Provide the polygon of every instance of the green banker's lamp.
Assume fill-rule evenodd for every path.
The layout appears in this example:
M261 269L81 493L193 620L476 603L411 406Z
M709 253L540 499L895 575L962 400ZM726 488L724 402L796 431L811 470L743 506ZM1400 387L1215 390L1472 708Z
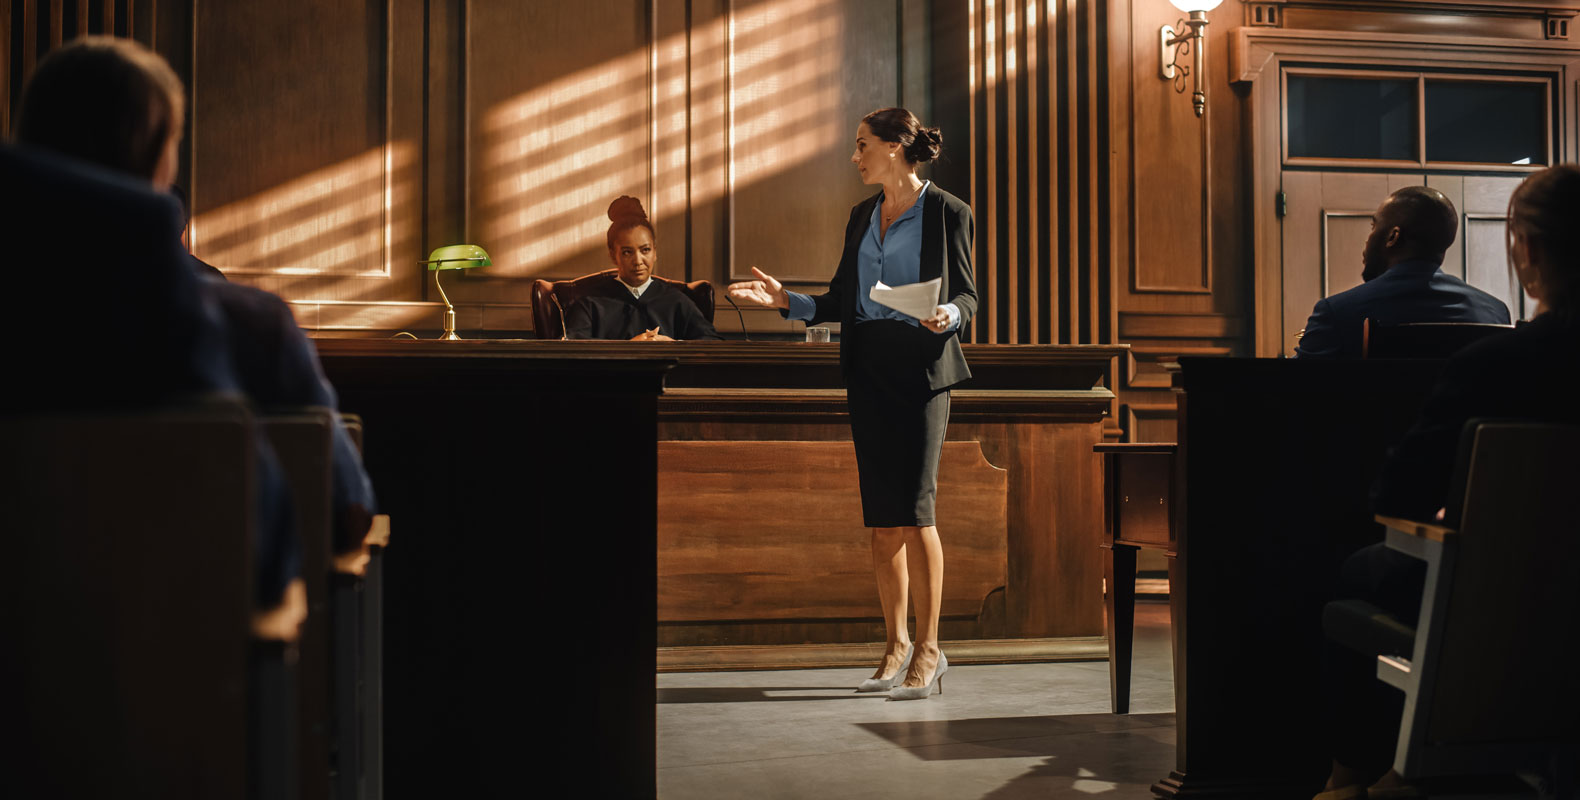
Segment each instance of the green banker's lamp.
M440 247L434 250L428 259L418 263L427 265L429 271L435 271L435 282L446 305L444 320L444 332L440 340L461 340L455 331L455 310L445 294L440 281L440 271L489 266L493 264L485 250L477 245L463 244Z

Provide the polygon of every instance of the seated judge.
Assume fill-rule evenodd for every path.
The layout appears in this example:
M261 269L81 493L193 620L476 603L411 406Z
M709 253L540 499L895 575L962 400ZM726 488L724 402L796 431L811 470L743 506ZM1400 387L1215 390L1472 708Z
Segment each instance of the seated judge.
M601 277L588 292L563 311L566 337L570 339L619 339L635 341L664 341L723 338L684 292L665 281L653 280L657 262L656 233L639 201L635 197L623 196L610 203L608 213L611 223L606 236L609 257L616 275Z
M1508 334L1476 341L1451 357L1423 405L1417 421L1388 456L1373 488L1373 510L1379 514L1423 521L1438 519L1450 527L1458 527L1460 508L1450 506L1452 479L1464 425L1473 418L1580 424L1580 405L1573 400L1580 391L1580 225L1580 166L1565 163L1531 175L1513 192L1508 216L1509 258L1517 279L1537 305L1533 318ZM1329 729L1334 755L1333 770L1321 800L1338 800L1369 796L1405 796L1414 787L1401 787L1402 779L1390 770L1399 733L1403 694L1376 679L1376 652L1360 653L1331 642L1327 653ZM1417 624L1425 577L1425 563L1376 543L1348 557L1342 569L1338 596L1366 600L1409 627ZM1526 620L1518 623L1538 632L1548 625L1571 624L1566 620Z
M1296 356L1354 358L1362 356L1363 320L1370 318L1383 325L1435 322L1458 322L1508 324L1511 316L1504 302L1440 270L1446 251L1455 240L1459 215L1450 200L1437 189L1418 186L1401 189L1388 196L1372 216L1372 230L1362 254L1364 284L1318 301L1298 341Z

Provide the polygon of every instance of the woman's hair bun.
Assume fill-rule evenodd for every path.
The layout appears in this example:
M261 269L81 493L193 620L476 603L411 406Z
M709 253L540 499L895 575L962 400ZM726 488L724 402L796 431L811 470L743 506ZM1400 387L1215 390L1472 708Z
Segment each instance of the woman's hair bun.
M905 148L905 153L908 160L917 164L929 162L937 158L941 154L943 141L940 130L936 127L924 127L918 129L911 144Z
M609 219L614 222L631 221L646 221L648 217L641 203L637 198L630 196L620 196L611 203L607 212Z

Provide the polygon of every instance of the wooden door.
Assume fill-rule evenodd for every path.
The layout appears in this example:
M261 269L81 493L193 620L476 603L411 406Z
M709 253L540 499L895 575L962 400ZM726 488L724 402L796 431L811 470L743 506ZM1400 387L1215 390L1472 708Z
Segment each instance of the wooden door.
M1513 319L1527 319L1534 310L1534 302L1528 299L1513 276L1508 262L1506 240L1507 210L1510 196L1525 176L1467 175L1428 175L1427 184L1444 192L1454 204L1460 215L1460 228L1454 246L1446 255L1443 270L1506 302Z
M1281 245L1283 285L1281 353L1293 356L1296 340L1317 301L1361 284L1361 253L1370 231L1372 212L1393 190L1423 184L1443 191L1459 212L1459 233L1444 259L1443 270L1506 302L1514 319L1528 318L1535 305L1520 290L1509 268L1504 236L1509 197L1524 176L1400 173L1371 173L1331 170L1285 170L1280 175L1284 200Z
M1331 170L1285 170L1281 174L1281 189L1284 199L1281 244L1283 285L1281 354L1293 356L1297 336L1318 300L1361 284L1362 250L1371 229L1371 217L1377 206L1394 190L1424 183L1426 175L1419 173L1373 173Z

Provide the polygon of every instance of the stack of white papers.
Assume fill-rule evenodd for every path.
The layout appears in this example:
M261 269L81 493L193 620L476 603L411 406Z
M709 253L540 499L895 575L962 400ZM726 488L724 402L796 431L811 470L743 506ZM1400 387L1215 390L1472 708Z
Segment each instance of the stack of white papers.
M931 318L940 304L942 283L941 278L936 278L928 281L896 287L891 287L878 281L869 292L870 299L879 304L920 320Z

